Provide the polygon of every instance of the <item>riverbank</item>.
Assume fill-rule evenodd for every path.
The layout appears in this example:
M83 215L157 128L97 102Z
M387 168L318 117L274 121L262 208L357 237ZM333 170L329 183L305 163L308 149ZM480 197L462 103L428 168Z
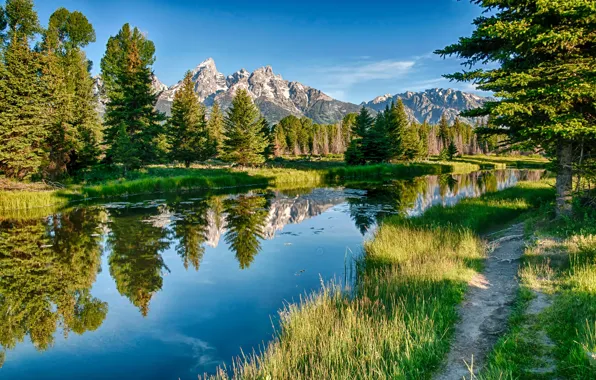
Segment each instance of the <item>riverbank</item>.
M34 191L0 191L0 213L8 211L52 206L61 207L71 202L76 201L142 194L178 191L257 186L267 187L294 186L316 186L324 184L337 184L343 181L364 179L381 180L400 177L407 178L424 175L469 173L480 169L479 165L462 162L424 162L359 166L343 166L329 165L324 162L319 169L314 162L309 168L275 167L256 169L217 168L213 169L204 168L192 169L157 167L131 173L127 178L91 184L74 184L58 190Z
M465 199L452 208L434 207L420 217L407 220L399 217L386 218L371 241L365 244L365 256L357 263L358 275L355 287L349 295L338 286L329 285L320 292L309 296L297 305L290 305L281 312L281 327L277 336L261 353L241 358L229 370L235 377L244 378L427 378L438 368L448 350L457 316L457 306L462 301L470 279L481 270L486 253L485 244L478 234L494 227L511 221L553 199L554 192L547 182L530 183L526 182L498 193L491 193L475 199ZM222 372L214 378L226 378L230 373Z
M463 162L480 165L483 170L496 170L509 168L528 169L546 169L550 166L550 161L544 157L536 156L507 156L485 155L475 155L473 156L462 156L454 159L455 162Z
M511 378L543 378L596 379L596 215L587 211L577 220L554 220L551 209L547 208L527 222L526 231L530 232L527 238L527 246L519 273L520 285L514 314L510 320L508 333L500 339L492 354L488 368L479 375L480 379Z

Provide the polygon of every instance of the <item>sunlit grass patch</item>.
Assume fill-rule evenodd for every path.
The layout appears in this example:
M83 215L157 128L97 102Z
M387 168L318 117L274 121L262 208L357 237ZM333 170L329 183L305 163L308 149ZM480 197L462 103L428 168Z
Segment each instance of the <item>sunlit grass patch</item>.
M5 191L0 193L0 213L4 213L10 210L20 210L45 207L50 206L62 206L67 204L71 199L72 201L74 195L70 193L58 191L36 191L32 192L24 191Z

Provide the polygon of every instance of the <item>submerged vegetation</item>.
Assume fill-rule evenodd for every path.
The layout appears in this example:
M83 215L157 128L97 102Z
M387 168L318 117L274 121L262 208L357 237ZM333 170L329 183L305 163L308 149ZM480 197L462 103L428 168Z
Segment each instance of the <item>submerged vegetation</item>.
M338 285L328 285L321 292L306 296L299 305L292 304L281 312L281 328L274 340L260 352L239 358L228 371L222 369L216 378L238 377L243 378L427 378L438 366L449 347L449 339L457 316L456 307L462 300L469 279L481 269L485 251L484 244L477 234L501 223L506 223L552 199L554 194L548 182L522 183L516 187L477 198L464 200L452 208L434 207L420 217L409 220L397 216L385 218L373 239L365 244L365 255L359 261L357 278L352 292L346 292Z

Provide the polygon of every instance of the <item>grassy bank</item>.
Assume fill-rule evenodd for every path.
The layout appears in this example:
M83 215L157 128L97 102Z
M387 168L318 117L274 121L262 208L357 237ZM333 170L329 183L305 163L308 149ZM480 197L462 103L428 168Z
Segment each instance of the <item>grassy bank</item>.
M177 191L238 187L245 186L311 186L340 183L347 180L364 179L381 179L450 173L462 173L480 170L478 165L467 163L422 162L418 163L388 164L362 166L330 166L326 164L318 170L316 164L310 169L280 168L276 167L257 169L201 169L165 168L150 168L130 174L127 178L89 185L71 185L67 189L58 191L8 191L0 192L0 212L17 209L44 207L50 205L62 206L71 201L92 198L106 198L115 196Z
M449 342L457 316L456 308L463 298L469 279L481 269L485 251L484 243L476 234L512 220L533 209L554 196L549 183L535 183L522 183L517 187L498 193L487 194L480 198L464 200L452 208L435 207L419 218L408 220L398 217L386 218L372 240L365 244L365 255L358 264L358 277L353 292L345 292L337 286L330 286L306 298L299 305L290 305L281 312L281 328L274 340L260 353L240 358L227 373L223 371L214 378L233 376L239 378L428 378L440 363L449 347Z
M596 215L585 215L578 220L553 220L551 206L528 222L528 230L534 232L530 235L531 243L525 253L522 268L519 273L521 285L515 313L510 322L509 332L499 341L492 354L490 365L479 378L486 379L509 378L543 378L596 379ZM541 299L547 300L537 314L532 313L533 305Z
M513 168L524 169L543 169L548 168L550 161L545 158L537 156L507 156L485 155L476 155L472 156L460 156L453 161L470 163L479 165L484 170Z

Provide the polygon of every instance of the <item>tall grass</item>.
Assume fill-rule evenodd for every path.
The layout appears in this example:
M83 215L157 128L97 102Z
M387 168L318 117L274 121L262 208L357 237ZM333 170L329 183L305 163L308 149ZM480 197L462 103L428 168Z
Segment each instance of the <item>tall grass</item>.
M494 220L505 223L536 207L542 198L553 192L547 184L523 184L519 187L463 201L450 209L435 206L429 215L407 221L397 216L385 219L373 238L364 245L365 254L358 264L358 275L353 291L347 292L335 285L330 285L281 311L281 328L272 342L260 351L238 358L229 370L221 370L214 378L237 378L260 379L295 378L368 379L428 378L440 363L449 346L449 342L457 316L456 308L463 298L469 280L481 267L485 253L484 244L476 233L494 226Z
M561 272L556 288L559 293L555 299L552 307L548 312L548 322L547 330L557 345L555 353L559 362L558 371L561 376L571 379L596 379L596 235L575 235L565 241L564 245L569 253L568 267Z
M0 215L11 210L19 210L35 208L41 208L49 206L63 206L76 197L74 194L62 191L35 191L31 192L25 191L2 191L0 194Z

